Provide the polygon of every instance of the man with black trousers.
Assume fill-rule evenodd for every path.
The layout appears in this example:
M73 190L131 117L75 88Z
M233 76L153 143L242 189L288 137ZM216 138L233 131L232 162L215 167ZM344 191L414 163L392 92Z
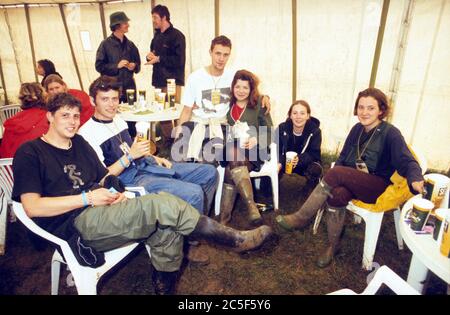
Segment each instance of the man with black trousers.
M152 21L155 33L150 45L150 52L146 55L147 64L153 65L152 84L155 88L160 88L162 91L167 93L167 79L175 79L176 89L175 102L179 104L181 96L181 86L184 86L185 78L185 60L186 62L185 52L186 48L185 37L182 32L175 28L170 21L170 13L167 7L162 5L157 5L152 10ZM164 140L171 139L172 122L160 122Z

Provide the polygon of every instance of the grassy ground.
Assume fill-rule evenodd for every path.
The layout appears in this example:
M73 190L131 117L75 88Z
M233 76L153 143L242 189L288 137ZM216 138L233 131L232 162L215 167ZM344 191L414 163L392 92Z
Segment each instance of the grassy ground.
M334 261L328 268L320 269L315 266L316 255L326 245L326 230L324 221L320 226L317 235L313 235L310 228L302 231L286 232L279 229L274 222L275 211L263 213L264 221L275 229L277 237L256 252L241 255L213 245L205 245L209 254L211 262L208 266L199 267L184 263L177 287L177 293L190 295L197 294L265 294L284 295L325 294L343 288L349 288L357 292L363 291L367 284L367 278L370 273L361 269L361 263L364 239L364 223L357 225L352 224L352 217L348 214L346 231L342 243L342 249ZM50 247L40 251L34 249L23 226L18 222L8 224L6 254L0 257L0 295L17 294L50 294L50 262L53 251ZM146 251L141 248L115 271L104 277L99 287L99 294L134 294L141 295L154 293L150 277L152 269ZM381 230L374 261L380 265L387 265L406 280L411 255L407 248L400 252L397 247L392 213L388 213L385 217ZM280 204L284 213L294 212L304 201L302 190L305 180L297 175L283 177L280 184ZM242 229L248 228L243 203L239 201L235 206L231 226ZM433 274L429 281L425 294L445 294L447 285ZM60 294L69 295L77 294L75 288L66 286L65 279L69 272L65 269L61 271ZM257 201L270 202L272 198L268 198L257 192ZM388 289L384 288L380 294L391 294Z

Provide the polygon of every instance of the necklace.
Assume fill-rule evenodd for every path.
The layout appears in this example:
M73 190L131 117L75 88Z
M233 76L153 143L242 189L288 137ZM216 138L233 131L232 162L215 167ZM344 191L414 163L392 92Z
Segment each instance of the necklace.
M376 132L376 130L379 124L378 125L374 127L371 135L369 139L366 143L365 147L363 149L361 153L360 150L360 140L362 135L364 131L364 129L363 127L358 138L357 153L357 160L361 160L362 155L363 155L367 148L373 138L373 137Z
M123 142L120 132L119 128L117 126L114 121L115 120L112 120L112 124L114 127L116 131L116 132L112 129L111 129L109 125L111 123L106 123L104 124L107 128L120 142L121 145Z
M223 75L223 71L221 75L217 77L212 74L210 69L209 68L209 73L213 82L214 88L215 91L217 88L217 86ZM218 78L215 80L214 78L216 77Z
M241 118L246 109L247 104L245 104L238 118L239 119L234 119L233 115L231 115L231 117L235 123L240 121ZM232 112L234 108L239 108L240 110L240 107L235 103L234 105L233 103Z
M46 138L44 134L42 134L41 139L48 144L49 144L55 147L60 149L69 150L71 147L72 149L72 143L71 139L69 139L69 143L67 148L62 148L59 146L53 144Z

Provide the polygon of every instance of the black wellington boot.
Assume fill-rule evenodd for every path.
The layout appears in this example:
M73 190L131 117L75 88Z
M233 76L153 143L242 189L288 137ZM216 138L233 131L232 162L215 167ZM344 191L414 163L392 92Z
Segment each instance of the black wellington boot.
M241 231L236 230L230 227L225 226L210 218L202 215L199 220L194 230L190 235L193 237L201 237L208 241L211 241L218 244L233 248L236 252L243 252L259 248L273 233L272 229L268 225L263 225L253 230Z
M322 205L330 195L330 188L324 181L320 181L308 198L299 210L294 213L287 215L278 215L276 218L277 223L285 229L288 230L300 229L306 227L310 222L312 218L317 212Z
M175 294L175 289L178 273L178 271L170 272L159 271L155 269L154 270L152 274L152 281L156 295L171 295Z
M327 217L327 229L328 235L329 245L319 256L317 260L317 266L321 268L327 267L331 262L334 256L339 249L340 242L345 221L346 210L345 206L341 208L328 208Z

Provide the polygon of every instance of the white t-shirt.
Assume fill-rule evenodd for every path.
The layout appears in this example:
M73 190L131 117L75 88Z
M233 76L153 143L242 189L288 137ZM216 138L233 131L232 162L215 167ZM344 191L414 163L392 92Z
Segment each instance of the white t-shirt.
M225 117L229 109L229 105L231 94L231 84L236 71L235 70L225 69L221 76L213 76L208 73L204 67L197 70L188 77L184 92L182 96L181 103L186 106L191 107L195 104L200 107L193 110L193 115L201 119L216 118L221 118ZM219 104L213 105L212 100L212 95L214 90L220 90L220 99Z

